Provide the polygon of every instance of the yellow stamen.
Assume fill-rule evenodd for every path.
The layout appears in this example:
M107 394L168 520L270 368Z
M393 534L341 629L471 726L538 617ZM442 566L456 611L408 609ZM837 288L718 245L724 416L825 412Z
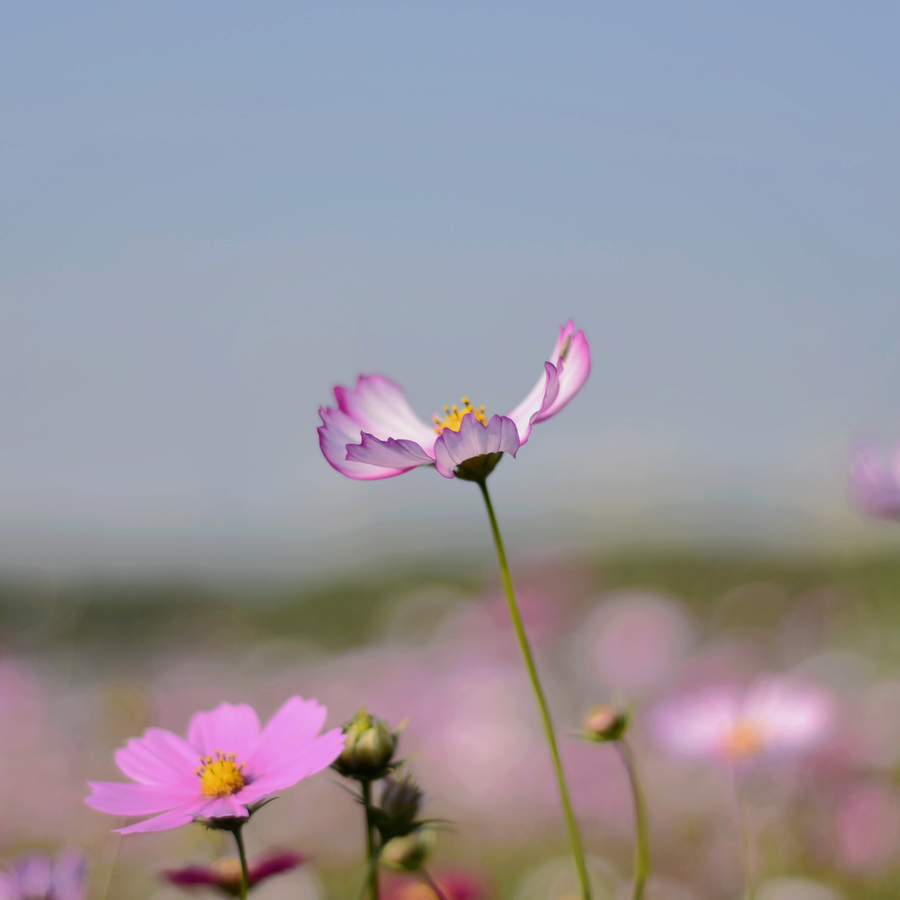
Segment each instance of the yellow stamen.
M485 414L485 406L483 405L478 408L474 408L467 397L461 398L462 409L456 405L444 407L445 416L442 418L437 415L433 416L434 429L437 434L441 434L446 429L459 432L463 418L471 413L480 424L487 424L487 418Z
M219 797L231 795L242 789L246 783L243 772L243 764L237 764L235 754L225 754L217 750L215 756L201 757L201 766L196 770L196 774L200 777L202 794L209 797Z
M726 755L733 760L741 760L756 755L763 748L763 736L759 727L756 723L749 721L737 722L733 730L726 738L723 749Z

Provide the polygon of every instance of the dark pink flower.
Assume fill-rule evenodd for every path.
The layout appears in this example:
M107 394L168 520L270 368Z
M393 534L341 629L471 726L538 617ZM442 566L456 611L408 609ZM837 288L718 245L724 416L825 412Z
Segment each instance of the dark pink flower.
M123 833L161 831L189 823L197 818L247 818L250 814L248 807L329 766L343 749L344 738L340 728L319 736L327 711L315 701L295 696L286 701L263 730L252 706L223 703L214 710L195 714L191 720L187 740L167 730L152 728L117 751L114 759L124 774L138 783L90 782L92 793L85 801L95 809L121 816L151 815L149 819L119 830Z
M533 425L550 418L562 409L582 387L590 373L590 352L587 340L570 320L561 330L550 359L544 365L544 373L527 397L507 415L494 415L488 420L483 407L476 408L464 397L461 407L444 407L443 415L435 415L430 426L414 414L401 387L381 375L360 376L353 390L338 386L334 390L337 407L322 407L319 412L323 423L318 430L321 450L329 463L339 472L354 479L368 480L392 477L423 465L434 465L443 477L452 478L458 465L476 457L505 452L515 456L519 448L527 442Z
M67 851L55 859L41 853L28 853L16 859L8 871L0 873L0 899L5 900L84 900L87 886L87 859L81 852Z
M239 896L241 885L241 874L240 863L237 858L225 857L206 865L200 864L188 866L179 869L167 870L163 873L164 877L172 883L184 888L203 887L217 888L228 895ZM248 866L248 879L250 888L276 874L292 870L303 863L304 857L299 853L288 851L275 851L251 861Z
M881 518L896 519L900 518L900 449L896 451L893 459L888 459L871 446L860 446L855 451L850 471L849 482L851 496L861 509L870 515Z

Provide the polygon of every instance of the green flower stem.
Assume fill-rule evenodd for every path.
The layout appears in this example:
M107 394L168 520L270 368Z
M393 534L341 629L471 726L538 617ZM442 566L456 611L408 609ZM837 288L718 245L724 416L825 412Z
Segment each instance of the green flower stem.
M361 786L363 803L365 810L367 861L368 870L367 879L369 888L370 900L378 900L379 896L378 865L378 852L375 841L375 828L372 821L372 812L371 780L361 780Z
M238 850L241 868L240 900L247 900L249 885L249 878L247 861L242 832L243 823L239 823L233 830L234 835Z
M650 865L649 838L647 820L647 813L645 800L638 776L633 754L630 747L623 737L614 742L628 774L634 803L634 822L635 842L633 900L642 900Z
M504 547L485 479L476 482L480 488L485 502L494 540L504 588L513 625L538 704L553 765L572 853L578 873L583 900L591 900L591 887L579 827L575 817L565 776L560 757L548 704L539 679L533 654L523 624L514 591Z

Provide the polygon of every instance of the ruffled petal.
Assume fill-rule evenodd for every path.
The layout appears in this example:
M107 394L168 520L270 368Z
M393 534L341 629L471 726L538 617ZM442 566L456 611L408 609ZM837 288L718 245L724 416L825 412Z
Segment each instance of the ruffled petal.
M173 829L190 823L199 815L199 811L205 804L200 802L189 805L185 805L129 826L116 830L119 834L147 833Z
M93 793L84 800L92 808L111 814L127 816L157 813L177 807L198 799L200 792L199 780L193 790L173 789L150 785L108 782L88 782Z
M318 735L325 721L327 710L314 699L306 700L299 696L295 696L288 699L279 709L265 727L259 737L256 748L247 760L247 773L261 776L291 759Z
M520 443L515 423L509 417L494 415L486 426L478 421L472 413L463 417L459 432L445 429L435 443L434 448L436 469L446 478L454 478L454 469L461 463L473 458L491 453L506 452L513 456L517 453Z
M348 460L348 445L360 445L362 428L340 409L322 407L319 411L323 424L317 429L321 451L330 465L343 475L358 480L373 480L393 477L409 470L410 464L400 468L386 468L365 463Z
M125 775L142 784L166 785L170 787L194 784L196 780L195 771L198 764L198 751L180 736L161 728L149 728L142 737L130 739L124 747L115 752L116 763Z
M260 733L260 723L255 710L247 704L237 704L223 703L212 711L196 713L190 721L188 741L204 755L215 755L217 751L236 755L238 763L244 762L255 747Z
M559 337L545 368L544 374L528 395L508 416L517 424L521 444L525 444L529 438L532 425L545 420L559 412L583 386L589 375L591 366L589 345L582 331L576 331L573 320L560 329Z
M241 818L249 817L249 813L243 800L238 798L242 795L236 794L208 799L204 805L200 808L197 814L208 818L228 818L232 817Z
M423 465L432 465L434 461L417 443L406 439L399 440L392 438L381 440L364 431L361 436L361 443L351 444L346 447L348 460L376 467L398 470L398 474Z

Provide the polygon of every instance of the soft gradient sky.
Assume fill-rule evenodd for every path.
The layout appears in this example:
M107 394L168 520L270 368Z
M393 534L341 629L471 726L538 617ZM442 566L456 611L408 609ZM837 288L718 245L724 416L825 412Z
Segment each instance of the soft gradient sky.
M898 8L895 4L771 3L348 3L120 2L13 3L6 6L0 41L2 148L0 223L0 566L29 568L253 570L281 572L377 557L399 545L412 552L452 536L460 547L483 522L471 490L426 471L374 485L345 482L318 456L316 407L360 371L382 371L403 383L423 416L464 393L502 412L530 388L562 322L573 315L592 340L595 372L582 395L494 476L497 503L522 535L550 542L754 534L815 541L854 522L842 505L845 446L856 437L900 438L900 259Z

